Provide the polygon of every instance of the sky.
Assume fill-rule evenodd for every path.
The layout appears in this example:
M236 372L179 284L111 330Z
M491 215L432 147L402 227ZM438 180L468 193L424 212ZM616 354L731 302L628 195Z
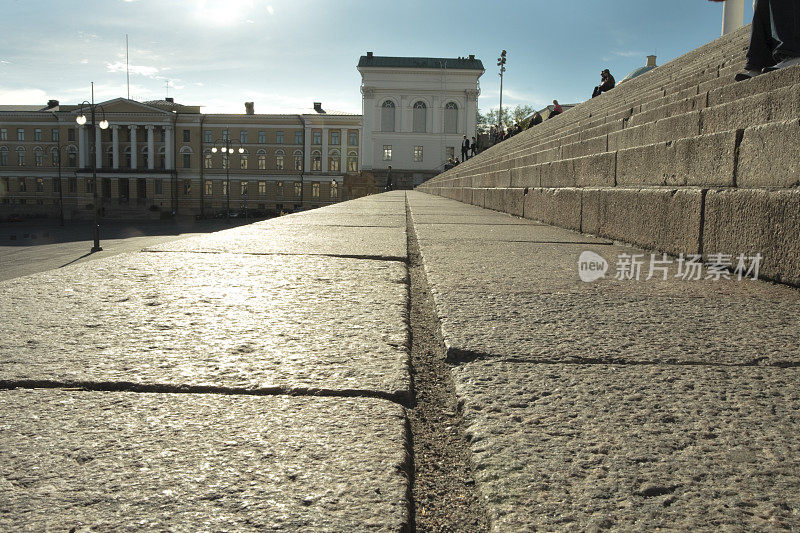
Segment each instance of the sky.
M361 113L360 75L356 68L359 57L369 51L385 56L462 57L474 53L486 70L480 81L479 109L484 112L499 105L498 57L502 48L508 51L503 87L503 106L528 105L540 109L556 98L562 103L575 103L588 99L602 69L607 67L618 80L645 63L645 55L656 54L660 65L720 36L723 4L701 0L508 0L504 1L470 0L213 0L3 0L3 21L0 36L0 104L45 104L50 98L71 105L90 99L90 82L94 82L96 102L126 96L126 33L129 44L130 98L141 101L171 97L184 105L201 105L206 113L244 113L244 101L254 101L256 113L297 113L321 101L325 109ZM744 22L752 19L752 6L746 1Z

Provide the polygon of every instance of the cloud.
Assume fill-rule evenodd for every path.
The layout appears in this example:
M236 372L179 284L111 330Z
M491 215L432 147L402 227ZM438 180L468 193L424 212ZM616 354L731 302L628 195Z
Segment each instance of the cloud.
M89 62L89 60L85 58L80 61L80 64L88 64Z
M159 69L155 67L135 65L129 65L128 69L131 73L154 78L159 71ZM117 62L115 63L107 63L106 68L107 72L126 72L126 65L122 62Z
M616 56L625 57L639 57L645 55L641 52L637 51L611 51L612 54Z
M10 89L0 88L0 104L24 104L43 103L47 101L48 95L44 90L36 88Z
M271 15L275 14L274 13L274 9L272 5L267 5L267 12Z

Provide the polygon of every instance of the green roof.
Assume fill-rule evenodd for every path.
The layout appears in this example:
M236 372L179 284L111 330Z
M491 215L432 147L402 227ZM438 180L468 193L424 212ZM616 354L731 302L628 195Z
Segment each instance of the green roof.
M447 69L480 70L484 70L481 60L473 58L442 58L416 57L398 57L376 56L370 54L365 56L360 56L358 67L416 68Z

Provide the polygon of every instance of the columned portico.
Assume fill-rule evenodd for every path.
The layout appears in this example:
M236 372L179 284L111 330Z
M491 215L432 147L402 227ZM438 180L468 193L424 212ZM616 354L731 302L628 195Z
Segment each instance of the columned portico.
M154 130L154 126L150 125L146 125L145 127L147 131L147 168L151 170L155 168L155 147Z
M96 168L102 168L102 144L101 146L102 138L102 129L99 127L95 127L95 164Z
M129 125L130 135L130 142L131 164L131 169L136 169L138 166L138 162L137 131L137 125Z
M347 129L340 129L340 172L344 173L348 171L346 164L347 159L346 155L349 145L349 140L347 136Z
M310 161L310 154L311 132L311 128L309 124L305 124L304 133L304 164L303 168L304 172L308 172L311 168Z
M166 169L171 170L175 168L174 161L174 126L168 124L165 128L165 165Z
M119 169L119 132L120 126L116 125L112 125L112 165L114 169Z

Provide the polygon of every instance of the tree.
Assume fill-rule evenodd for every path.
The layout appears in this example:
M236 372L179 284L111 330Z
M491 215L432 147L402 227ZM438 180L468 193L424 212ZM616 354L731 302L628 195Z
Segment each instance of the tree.
M530 105L517 105L510 114L512 119L513 123L520 123L535 111Z

